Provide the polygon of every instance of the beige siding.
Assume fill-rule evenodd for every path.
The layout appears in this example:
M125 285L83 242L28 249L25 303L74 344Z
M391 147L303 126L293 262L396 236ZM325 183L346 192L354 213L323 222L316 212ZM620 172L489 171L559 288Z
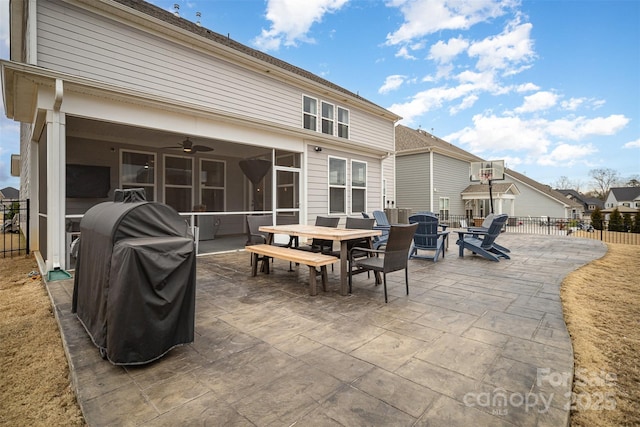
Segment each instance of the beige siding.
M328 216L328 199L329 195L328 184L328 160L330 156L345 159L347 163L347 189L346 194L347 214L339 216L360 216L360 212L350 212L351 199L350 188L351 160L367 162L367 208L369 212L380 208L381 192L381 162L377 159L348 152L328 149L324 149L318 153L313 150L312 144L308 148L307 166L308 165L307 223L314 223L316 216ZM345 225L342 219L340 225Z
M308 95L348 109L350 113L350 140L388 151L393 151L393 123L330 97L322 97L270 77L267 73L248 69L175 42L145 32L54 0L38 2L38 65L43 67L173 99L196 104L252 119L269 121L302 129L302 94Z
M439 198L444 197L448 197L450 201L450 215L465 215L464 202L461 195L462 191L470 185L469 176L469 162L456 159L436 153L434 153L434 211L438 213L439 207Z
M565 208L560 202L555 200L544 193L538 191L530 186L512 178L505 174L505 182L514 182L521 194L516 197L514 207L515 216L520 217L525 217L529 216L534 217L546 216L558 218L565 218Z

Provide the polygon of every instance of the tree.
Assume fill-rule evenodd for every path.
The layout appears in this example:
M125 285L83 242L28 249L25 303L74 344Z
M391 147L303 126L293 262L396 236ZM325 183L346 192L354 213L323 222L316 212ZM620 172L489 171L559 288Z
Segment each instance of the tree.
M612 186L615 186L619 181L619 176L618 172L612 169L608 168L597 168L589 171L589 175L593 178L594 182L595 191L597 195L601 200L605 200L607 194Z
M616 207L611 214L609 219L608 230L611 231L625 231L622 216L620 212Z
M630 213L625 213L623 216L623 224L624 230L622 231L627 231L627 232L631 231L633 225L633 221Z
M574 189L573 183L569 180L569 178L565 176L560 176L552 185L553 188L558 189Z
M630 177L626 184L629 187L640 187L640 176L636 175L634 175Z
M633 224L632 231L634 233L640 233L640 210L635 214L634 218L634 222Z
M594 210L591 214L591 222L594 229L599 230L603 230L603 216L600 208L596 206Z

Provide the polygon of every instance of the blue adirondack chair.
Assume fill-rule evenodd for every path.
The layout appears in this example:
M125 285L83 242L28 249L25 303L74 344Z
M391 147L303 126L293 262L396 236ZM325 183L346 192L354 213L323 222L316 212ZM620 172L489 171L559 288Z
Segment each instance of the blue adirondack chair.
M377 210L372 212L373 216L376 221L376 225L374 227L375 230L381 230L382 235L375 239L373 243L374 249L377 249L388 242L389 232L391 225L384 211Z
M481 225L481 226L477 227L473 226L467 227L467 231L475 232L479 234L487 233L490 226L496 214L491 213L486 216ZM503 252L510 252L510 250L503 246L499 245L494 242L494 247Z
M502 228L507 221L508 215L504 214L499 214L494 217L491 224L486 232L462 231L458 231L459 239L455 242L459 247L459 256L464 257L464 248L474 253L482 256L492 261L498 262L500 258L511 259L508 255L497 247L494 242L501 232Z
M450 232L439 230L439 221L436 215L432 213L418 213L408 217L409 223L417 223L418 227L414 235L412 245L409 254L409 258L431 259L436 263L441 253L444 259L445 252L444 249L445 240Z

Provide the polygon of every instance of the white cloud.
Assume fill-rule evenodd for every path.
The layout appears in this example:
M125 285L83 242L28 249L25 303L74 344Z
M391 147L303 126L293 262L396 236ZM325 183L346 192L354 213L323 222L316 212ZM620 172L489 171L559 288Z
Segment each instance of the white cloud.
M640 148L640 138L636 140L628 142L629 143L624 144L623 148Z
M529 82L529 83L522 84L517 86L516 89L517 92L528 92L535 91L540 89L540 87L534 84Z
M573 117L554 120L537 119L526 119L516 116L477 115L473 116L473 125L444 137L448 141L464 145L473 153L479 155L486 153L522 153L526 163L533 163L541 165L588 164L598 150L593 144L580 142L591 137L614 134L623 128L630 120L620 115L593 118ZM565 142L566 139L579 142L575 144Z
M572 145L564 143L560 143L548 154L540 156L537 160L537 164L544 166L572 166L581 163L587 163L590 157L598 151L592 144L576 145Z
M393 91L397 89L405 82L406 76L400 75L391 75L386 78L383 86L378 89L378 93L383 94Z
M497 69L508 69L513 72L522 70L522 67L516 69L514 66L529 62L534 59L533 42L530 36L532 24L528 23L521 24L516 20L507 26L507 27L501 34L489 37L477 42L472 42L468 50L469 57L478 57L476 68L480 70Z
M447 0L392 0L386 4L391 7L398 7L404 17L404 23L393 33L387 34L387 44L392 45L407 43L415 39L443 30L467 29L477 23L503 15L507 9L511 7L513 3L509 1L491 0L477 0L471 1Z
M443 87L434 88L419 92L408 102L400 104L394 104L387 109L403 117L402 124L411 124L415 118L423 114L436 108L442 107L444 101L450 101L467 96L474 90L473 84L463 84L458 86L449 88Z
M518 113L532 112L536 111L545 110L550 108L556 105L558 99L558 95L554 93L546 91L541 91L534 94L527 96L525 96L523 105L513 110Z
M571 98L568 100L564 101L561 103L561 107L566 110L573 111L577 110L581 105L583 105L586 100L585 98Z
M458 113L458 112L472 107L479 98L477 95L473 94L464 98L462 102L457 106L451 107L448 112L452 115L454 115Z
M296 0L268 0L266 17L272 24L269 30L262 29L261 34L252 41L258 49L267 51L279 49L280 45L294 46L300 41L310 43L314 42L307 34L314 23L320 22L325 14L336 12L346 4L349 0L308 0L303 2Z
M409 49L405 46L403 46L396 52L395 57L398 57L413 60L417 59L417 58L409 53Z
M452 38L447 42L439 41L431 47L428 59L432 59L440 63L449 63L458 55L466 50L469 45L468 41L459 37L457 38Z

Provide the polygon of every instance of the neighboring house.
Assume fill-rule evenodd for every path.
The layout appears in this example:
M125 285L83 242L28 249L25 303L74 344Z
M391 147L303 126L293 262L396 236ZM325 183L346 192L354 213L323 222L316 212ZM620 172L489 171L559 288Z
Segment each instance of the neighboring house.
M616 209L623 215L628 214L634 215L640 212L640 187L616 187L610 189L605 200L602 212L605 216L606 221L610 218L610 214Z
M19 198L19 190L16 189L12 187L6 187L1 190L0 191L0 202L18 200Z
M610 189L604 203L604 208L612 211L614 208L618 207L621 213L628 212L636 212L640 207L640 187L616 187ZM629 208L627 209L621 209L623 208Z
M66 232L77 231L77 223L90 206L113 199L113 189L143 187L148 199L167 203L191 220L198 214L202 234L230 235L244 234L247 214L261 213L274 215L277 223L313 223L317 215L350 216L384 207L384 197L395 198L394 125L401 117L351 92L313 74L216 33L141 0L42 0L10 2L10 61L0 61L6 117L21 122L21 193L31 200L32 247L41 255L48 269L66 264Z
M490 205L489 184L470 183L470 163L484 160L422 130L415 130L399 124L396 128L396 206L414 211L426 210L439 213L443 219L449 216L463 216L467 218L483 217L490 213ZM495 213L506 213L512 217L535 217L546 216L560 218L576 218L582 215L582 205L568 199L562 194L515 171L505 168L505 180L492 182L492 195Z
M568 198L582 204L584 212L584 216L590 216L593 211L597 208L604 209L604 202L598 198L585 196L585 195L575 190L571 189L559 189L555 191L557 191L563 194Z
M12 205L14 201L19 199L19 190L12 187L6 187L0 191L0 222L4 219L3 215L7 210L11 209L11 205Z

